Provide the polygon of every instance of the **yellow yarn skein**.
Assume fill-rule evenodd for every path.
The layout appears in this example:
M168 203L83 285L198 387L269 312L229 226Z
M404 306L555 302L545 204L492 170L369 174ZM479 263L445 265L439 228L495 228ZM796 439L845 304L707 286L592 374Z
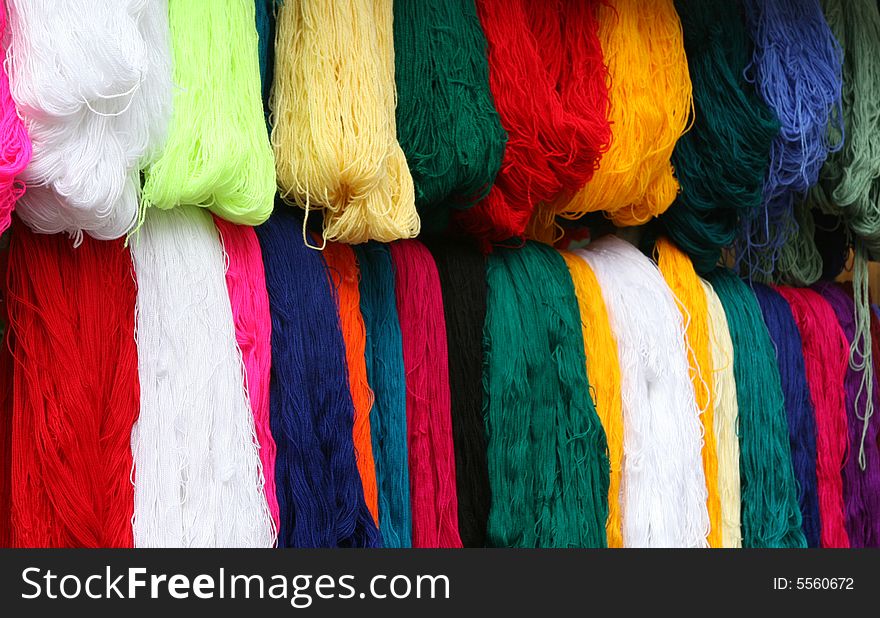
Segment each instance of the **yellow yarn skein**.
M306 210L321 209L324 215L323 239L351 243L361 243L372 239L385 242L416 236L420 230L412 178L396 136L392 3L385 0L301 0L283 3L278 8L274 81L270 104L273 118L272 141L276 157L276 173L283 197Z
M608 547L616 548L623 547L620 495L623 455L623 418L621 394L621 377L616 343L598 281L588 263L582 258L570 252L561 252L569 270L574 286L580 313L587 365L587 373L596 409L605 432L609 451L610 479L608 498L609 507L606 529Z

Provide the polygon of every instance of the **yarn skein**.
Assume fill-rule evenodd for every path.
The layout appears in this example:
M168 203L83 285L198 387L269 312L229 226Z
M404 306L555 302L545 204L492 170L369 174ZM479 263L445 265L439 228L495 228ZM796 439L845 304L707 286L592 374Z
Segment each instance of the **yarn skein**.
M398 137L413 177L416 203L425 226L428 219L443 228L450 208L467 208L487 194L501 165L506 139L489 87L486 41L478 20L474 0L399 0L393 3L394 16L393 25L397 101L396 114Z
M877 422L869 423L867 437L864 441L865 469L860 468L859 455L863 424L868 397L873 397L873 391L868 392L863 389L859 370L850 361L844 381L849 450L843 470L843 492L846 509L846 526L851 547L880 547L880 450L877 443ZM854 312L854 303L851 297L833 282L819 282L813 287L830 304L847 340L847 345L851 347L856 331Z
M567 265L574 287L579 309L587 368L587 375L596 409L606 436L609 458L608 518L606 524L607 545L611 548L623 548L621 489L624 447L624 428L621 386L621 370L618 357L617 344L597 278L587 262L574 253L565 251L561 253Z
M727 548L738 548L742 546L741 508L740 455L738 431L738 408L734 370L734 350L726 316L720 300L712 287L705 281L700 279L706 297L708 317L710 322L713 371L714 412L713 416L718 466L718 481L722 518L722 547Z
M445 241L433 240L426 243L435 261L443 297L443 309L446 331L453 442L455 457L459 533L464 547L484 547L486 540L486 530L491 500L487 462L487 442L483 411L482 372L483 362L482 335L486 312L486 269L485 258L474 245L463 241Z
M701 455L703 431L693 385L690 378L684 326L674 297L654 263L625 240L607 235L576 253L589 263L599 282L617 343L621 372L624 427L624 457L622 486L623 534L625 547L706 547L710 524L707 507L708 493Z
M14 345L8 329L6 325L8 321L4 307L2 316L4 328L4 332L0 346L0 548L8 548L12 546L12 515L11 511L12 459L12 408L13 360L11 350ZM0 260L4 264L0 270L3 274L1 285L4 289L4 299L8 296L5 292L6 270L4 256Z
M132 465L130 435L138 414L137 352L134 337L136 284L131 276L131 258L121 242L98 242L87 238L77 250L65 236L36 234L18 223L9 248L7 304L14 362L11 401L3 414L11 414L11 540L14 547L131 547L134 497L129 477Z
M492 496L487 533L487 544L500 547L604 547L607 543L605 534L609 480L606 438L591 398L574 287L562 257L550 247L529 241L520 249L496 249L487 261L487 310L483 333L484 356L484 412L488 435L487 455Z
M244 369L245 387L253 416L262 470L264 477L264 491L276 532L280 524L278 503L276 495L275 474L276 445L271 433L269 403L269 391L271 360L271 318L264 274L263 261L259 242L252 227L235 225L215 216L214 220L226 257L226 268L225 277L235 328L236 342L241 352Z
M848 362L848 342L832 308L824 298L813 290L788 287L775 288L787 301L797 324L803 348L803 355L809 390L815 413L817 465L817 486L821 527L820 542L822 547L846 548L850 546L846 525L842 472L847 455L848 435L844 383Z
M792 464L782 386L771 338L762 319L760 309L753 292L730 270L719 268L709 274L708 280L721 301L727 319L734 348L734 367L739 415L740 459L743 547L806 547L806 540L801 528L801 515L797 500L797 484Z
M721 257L721 249L733 243L738 230L740 217L761 207L763 182L769 164L771 144L779 129L778 121L745 80L744 71L749 61L749 39L739 4L722 0L677 0L676 7L681 19L693 92L694 108L693 126L675 145L672 160L681 191L662 219L667 233L691 258L697 272L704 275L713 269Z
M139 170L155 159L165 137L171 112L172 88L167 1L119 0L74 0L58 5L32 0L9 0L9 38L7 56L11 90L33 144L33 155L22 177L31 189L19 200L18 213L33 230L44 233L68 232L78 243L84 232L98 239L117 239L130 231L138 220Z
M448 355L442 293L437 268L428 249L418 241L400 241L391 245L390 251L394 266L397 309L401 331L406 380L407 436L412 517L412 543L415 548L445 547L454 548L462 546L458 525L458 513L448 369Z
M272 371L270 383L270 414L272 431L278 450L276 461L276 484L281 520L278 539L278 547L373 547L381 545L381 537L365 501L362 482L358 470L353 439L355 413L348 382L344 340L340 328L339 314L325 263L320 254L296 240L303 221L292 209L278 207L266 223L256 229L262 250L272 318Z
M763 320L774 345L788 422L789 440L792 464L797 483L798 499L802 517L802 526L808 547L819 547L821 526L817 490L817 476L816 429L815 414L808 386L801 338L791 308L783 297L771 288L761 284L755 284L752 288L763 315Z
M593 178L559 210L570 216L598 210L607 211L617 226L639 225L667 210L674 200L679 188L670 163L673 148L688 126L692 105L692 87L682 33L682 26L672 0L645 3L638 0L614 0L598 5L599 39L608 68L610 109L609 117L613 130L613 140Z
M411 548L411 522L410 489L407 444L406 381L400 324L397 313L393 264L388 246L370 241L354 248L360 272L360 308L366 331L365 357L368 382L374 394L374 403L369 417L378 491L379 524L385 547L392 548Z
M819 172L829 152L842 148L843 120L841 104L842 82L842 53L824 17L818 0L745 0L743 4L746 20L754 46L747 74L761 97L779 120L780 128L772 143L769 166L764 182L762 207L745 214L738 258L751 269L770 274L780 256L781 247L795 232L794 205L818 179Z
M464 230L486 242L499 242L523 237L537 203L554 201L561 194L577 191L590 179L611 137L605 110L608 97L605 81L606 72L597 35L596 1L576 2L569 0L551 3L534 0L476 0L477 12L488 44L489 82L501 123L508 135L503 161L493 187L484 200L472 208L456 214L456 221Z
M372 239L385 242L417 236L420 229L412 178L404 154L397 141L395 117L394 51L392 3L373 0L345 0L329 5L323 0L303 0L299 2L285 2L278 7L275 53L275 70L271 106L274 123L272 130L278 185L284 198L304 209L307 217L312 209L323 210L323 238L354 244Z
M209 213L192 205L166 211L149 208L143 225L129 245L137 281L136 330L138 370L140 382L140 415L131 432L131 450L134 460L134 516L132 521L135 547L270 547L275 543L273 525L264 490L253 416L244 386L242 355L236 344L235 326L224 275L225 255Z
M661 237L656 241L655 250L656 262L663 277L675 298L685 326L685 339L691 378L703 428L702 459L708 494L707 503L710 525L708 539L709 547L722 547L722 535L721 505L718 491L718 467L716 438L714 434L714 382L712 378L712 364L709 321L706 295L689 258L681 250L665 237Z
M9 79L4 62L0 70L0 234L10 227L12 213L16 202L24 192L24 183L18 179L30 161L32 150L31 142L11 96ZM4 40L7 22L6 11L0 11L0 39ZM0 42L0 50L5 58L6 44Z
M145 172L142 204L167 209L182 205L196 205L208 208L219 217L238 224L257 225L265 221L272 211L275 189L272 153L266 131L261 102L255 3L250 0L167 0L174 64L175 89L172 116L166 142L160 156Z
M258 51L263 107L266 119L267 128L271 133L270 112L270 94L273 81L275 46L275 20L276 0L255 0L256 29L258 34Z
M370 414L374 397L368 382L365 356L366 330L360 309L359 274L356 259L350 246L329 242L322 253L337 301L340 327L345 346L348 380L354 411L353 439L357 464L363 487L365 501L375 522L379 524L377 483L371 437Z

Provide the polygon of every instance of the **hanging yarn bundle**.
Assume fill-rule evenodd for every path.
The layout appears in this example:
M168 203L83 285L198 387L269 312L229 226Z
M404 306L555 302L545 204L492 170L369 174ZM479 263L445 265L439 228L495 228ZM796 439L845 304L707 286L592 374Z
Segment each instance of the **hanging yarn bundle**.
M605 435L591 399L574 288L562 257L547 245L529 242L520 249L496 249L487 262L487 314L483 332L484 354L484 408L489 440L487 454L492 497L486 542L493 547L605 547L609 473Z
M309 212L314 209L323 210L324 239L358 244L373 239L386 242L416 236L421 228L415 205L413 181L405 157L397 141L394 116L395 100L392 3L369 0L343 0L330 5L324 0L305 0L282 3L277 10L275 73L271 105L273 121L272 140L275 152L277 177L284 198Z
M276 495L275 472L276 446L271 432L269 406L269 389L271 358L271 319L260 245L253 228L230 223L218 217L213 217L227 259L226 282L235 328L236 341L241 352L244 369L245 386L253 416L263 475L266 500L277 531L279 524L279 509Z
M0 314L0 319L3 323L4 331L0 345L0 548L12 547L11 485L12 481L12 400L13 368L14 362L10 348L15 346L6 326L8 321L4 307ZM4 288L3 299L8 296L5 290L6 284L5 254L0 259L0 271L3 275L0 281L0 287ZM5 250L0 253L7 254Z
M718 468L716 439L714 433L714 382L712 378L711 335L706 296L701 283L688 257L667 238L661 237L656 241L655 252L658 268L676 300L685 326L685 338L691 379L703 428L702 458L708 493L707 507L710 523L708 542L710 547L722 547L722 535L721 507L718 491Z
M797 500L797 483L792 465L782 387L772 341L761 316L761 312L753 292L730 270L719 268L709 274L708 280L721 301L726 315L734 348L734 367L739 415L740 459L743 547L806 547L806 540L801 529L801 516Z
M720 300L712 287L701 278L701 284L705 293L711 332L711 348L713 367L713 427L717 445L718 483L722 522L722 548L739 548L742 544L741 513L740 456L738 430L738 407L734 369L734 351L726 316Z
M274 544L273 525L265 495L253 417L244 387L242 355L236 344L233 316L224 278L225 259L219 236L208 213L190 206L168 211L149 210L140 231L131 241L131 252L137 283L136 332L141 401L140 415L130 435L134 462L135 506L133 522L135 547L268 547Z
M427 245L435 261L442 292L448 354L449 385L455 458L459 532L464 547L484 547L486 538L486 529L491 499L486 456L486 435L483 413L482 370L483 361L482 334L486 311L486 266L484 257L471 243L451 241L429 241Z
M168 18L171 29L175 85L173 111L166 143L160 157L146 170L143 198L144 205L167 209L184 204L207 207L216 215L237 224L256 225L266 220L272 210L275 188L272 154L266 132L260 92L257 34L255 24L255 3L251 0L168 0Z
M616 237L607 236L576 252L589 263L599 282L617 343L621 371L624 427L624 453L622 495L624 546L629 547L706 547L710 527L707 505L708 494L701 456L703 431L693 385L690 379L684 326L675 300L655 264L630 244Z
M359 273L355 256L351 247L337 243L328 243L322 254L326 263L327 269L337 300L341 333L344 341L348 371L348 382L354 409L353 439L357 464L363 487L365 501L377 525L379 521L376 476L371 437L370 414L373 403L373 394L368 383L365 354L366 332L363 318L360 310Z
M880 447L877 442L878 432L877 418L873 423L867 423L868 432L865 440L861 431L865 423L867 403L874 395L873 390L866 390L861 378L859 369L851 355L844 383L845 387L849 450L843 470L843 489L846 508L846 525L851 547L880 547ZM850 346L855 336L856 330L853 299L837 285L829 282L819 282L814 287L831 306ZM863 357L858 357L859 361L865 362Z
M815 413L817 487L821 527L821 547L850 547L846 526L842 473L847 454L848 435L845 401L844 381L848 364L848 344L844 333L837 321L834 311L825 299L813 290L783 287L776 289L789 304L799 330L809 390Z
M732 244L739 226L738 221L743 214L758 210L761 206L763 181L768 167L771 144L780 127L772 112L756 95L752 86L746 82L743 73L749 61L749 42L739 3L722 0L678 0L675 4L681 19L693 93L695 115L693 125L676 144L672 159L681 192L662 220L669 235L691 258L698 273L704 274L712 270L718 262L722 248Z
M270 391L270 411L272 431L277 446L276 483L281 520L278 538L278 547L373 547L381 544L381 538L365 501L353 440L354 409L349 388L345 352L338 311L325 264L320 254L308 248L295 237L303 222L292 209L279 207L266 223L256 229L262 250L272 317L272 373Z
M384 545L390 548L407 548L411 546L411 517L406 416L406 383L401 333L397 312L392 259L387 245L371 242L354 247L360 273L360 308L366 331L365 353L368 382L374 394L374 401L370 416L370 426L375 466L378 495L379 523Z
M820 530L821 526L817 490L817 478L816 425L814 409L808 387L802 343L792 310L784 298L774 290L762 284L755 284L752 288L763 315L763 319L774 345L787 417L792 466L797 483L798 501L802 517L802 527L808 547L818 547L820 543Z
M410 488L412 511L412 545L418 548L461 547L462 543L458 529L458 518L455 469L448 370L448 356L442 294L437 270L430 253L424 245L416 241L400 241L391 245L390 250L394 265L397 309L401 331L406 377L406 395Z
M172 93L168 11L166 0L73 0L59 4L36 0L8 0L10 43L7 55L11 91L33 144L33 156L22 177L30 188L19 201L18 213L32 229L45 233L67 232L77 240L85 232L98 239L116 239L131 231L138 219L139 170L155 158L165 137L171 110Z
M11 96L9 79L5 61L0 68L0 234L10 227L13 208L24 191L24 183L18 179L29 162L32 154L31 142ZM3 9L0 13L0 51L5 59L5 38L7 19Z
M679 188L669 163L673 148L687 127L692 107L692 89L682 36L682 25L671 0L644 2L637 0L615 0L599 5L599 38L609 74L610 121L613 128L613 140L592 180L563 206L556 209L571 218L590 211L606 210L617 225L639 225L666 211L672 203Z
M131 432L138 415L137 353L134 338L136 292L129 253L120 242L98 242L87 238L77 250L65 236L36 234L17 224L9 250L8 295L9 329L13 343L14 371L11 400L3 413L11 415L11 542L18 547L131 547L133 506Z
M449 208L467 208L487 194L501 164L506 138L489 87L486 41L477 18L474 0L396 0L393 4L395 75L397 94L396 120L399 142L406 156L415 186L415 199L424 225L442 229L448 221Z
M275 7L277 0L256 0L255 4L256 18L256 27L258 35L258 51L262 98L267 127L271 131L269 103L274 71L275 39Z
M611 548L623 548L621 490L623 459L623 440L624 426L621 393L621 372L617 350L617 345L598 280L587 262L573 252L562 252L574 286L580 315L587 367L587 374L597 412L606 435L609 458L610 478L608 496L608 516L606 524L607 545Z
M820 170L829 152L842 148L843 122L841 103L842 75L842 53L825 19L818 0L744 0L743 5L754 48L747 73L762 99L778 118L780 126L770 151L770 164L764 180L762 207L744 214L737 258L748 270L771 274L779 257L782 247L796 231L793 215L795 202L802 200L809 188L817 182Z
M476 0L477 11L488 43L489 81L501 122L508 135L502 166L487 197L473 208L457 214L456 218L461 227L484 241L499 242L523 236L536 205L578 190L591 178L601 155L607 149L610 133L606 112L608 97L605 81L606 72L597 35L596 1L563 0L555 3L536 0Z

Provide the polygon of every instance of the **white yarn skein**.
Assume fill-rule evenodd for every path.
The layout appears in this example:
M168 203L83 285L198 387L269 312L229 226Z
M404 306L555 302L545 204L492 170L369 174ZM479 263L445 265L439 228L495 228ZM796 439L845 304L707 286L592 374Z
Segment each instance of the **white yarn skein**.
M142 226L130 242L138 288L136 321L141 397L140 416L132 431L135 494L133 525L135 547L269 547L275 544L274 527L263 490L263 477L253 419L243 381L241 354L236 342L233 318L225 280L226 256L209 212L194 206L181 206L170 210L148 209Z
M621 497L624 546L629 547L708 547L709 519L706 505L707 491L701 455L703 441L700 415L690 377L683 322L675 298L655 264L629 243L609 235L574 253L587 261L597 276L617 343L620 362L624 428L624 456Z
M172 90L167 0L72 0L62 3L39 0L9 0L10 42L7 53L13 96L23 116L33 144L33 157L23 176L30 190L19 202L18 213L36 231L46 233L66 232L77 238L85 231L97 239L114 239L125 235L138 223L139 170L151 161L162 146L170 117Z

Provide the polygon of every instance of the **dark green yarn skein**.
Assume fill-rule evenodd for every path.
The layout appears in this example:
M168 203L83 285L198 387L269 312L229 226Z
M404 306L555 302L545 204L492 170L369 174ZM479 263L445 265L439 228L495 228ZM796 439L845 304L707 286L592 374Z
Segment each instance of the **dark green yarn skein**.
M395 77L398 97L396 114L398 139L406 157L415 185L416 201L424 231L439 231L447 226L450 208L468 208L485 196L491 187L502 160L507 137L499 119L489 87L487 45L476 11L474 0L394 0Z
M743 73L751 58L750 42L739 2L727 0L676 0L675 5L681 19L693 94L695 113L693 127L678 140L671 159L682 190L672 206L661 218L669 235L691 258L697 272L704 274L716 266L722 250L734 242L742 213L753 211L761 207L764 178L769 164L771 144L780 127L773 113L746 81Z
M609 466L606 437L592 401L586 372L582 330L575 292L566 264L560 254L546 245L528 242L520 249L496 249L487 260L487 310L483 333L484 357L484 412L488 436L487 458L492 497L487 534L487 545L505 547L606 547L605 525L608 509Z

